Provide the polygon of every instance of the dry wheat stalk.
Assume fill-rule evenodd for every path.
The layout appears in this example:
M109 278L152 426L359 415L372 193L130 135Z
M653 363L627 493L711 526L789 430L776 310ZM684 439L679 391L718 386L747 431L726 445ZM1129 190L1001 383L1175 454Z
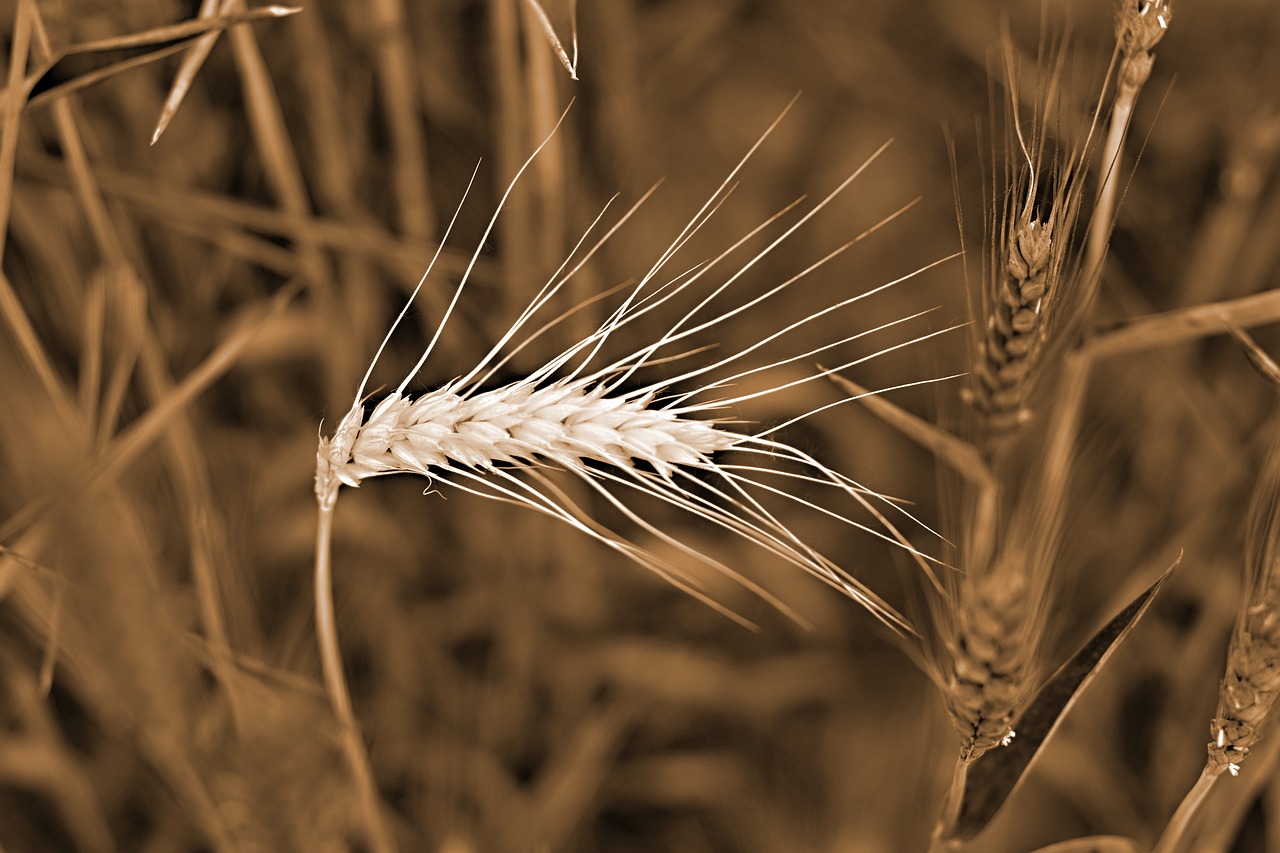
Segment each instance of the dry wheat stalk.
M1125 140L1139 92L1149 77L1154 64L1153 50L1163 37L1172 19L1173 10L1169 0L1117 0L1114 13L1114 27L1119 65L1108 133L1099 162L1101 184L1090 227L1085 270L1092 275L1099 275L1111 233L1119 190L1120 163Z
M825 307L736 352L652 381L645 379L656 365L679 366L707 348L696 345L700 336L782 292L851 246L848 242L780 284L729 309L712 304L743 275L848 187L879 152L704 296L648 344L617 358L607 354L618 330L653 324L658 308L673 307L747 241L791 211L791 204L718 256L669 279L662 271L723 201L737 172L778 122L774 123L601 325L529 375L492 390L485 386L522 349L574 312L537 324L567 282L629 216L630 212L575 261L603 212L550 280L483 359L466 374L416 397L407 390L427 361L467 284L469 266L423 355L395 389L365 415L364 395L377 355L332 437L319 442L315 482L319 511L316 547L316 616L326 683L334 710L344 727L344 750L362 796L370 835L378 849L388 848L373 780L343 676L331 595L330 530L340 486L357 486L368 477L412 472L491 499L526 506L567 523L734 617L699 591L697 581L676 566L600 523L553 481L552 469L572 475L634 525L684 554L735 579L785 611L784 605L727 566L672 537L626 501L629 496L655 497L756 544L854 599L896 633L914 633L911 624L855 577L804 543L764 503L778 498L809 506L839 521L914 551L885 514L891 512L912 518L892 502L771 436L793 421L757 431L732 430L726 414L745 401L814 380L942 332L929 333L879 352L756 392L718 396L743 379L785 364L805 361L878 330L912 319L907 317L764 365L748 366L755 354L778 339L803 333L811 322L918 274L921 270ZM821 489L860 508L874 520L867 524L802 496ZM516 174L471 258L474 265L507 197L538 151ZM414 300L412 295L380 348L378 356Z

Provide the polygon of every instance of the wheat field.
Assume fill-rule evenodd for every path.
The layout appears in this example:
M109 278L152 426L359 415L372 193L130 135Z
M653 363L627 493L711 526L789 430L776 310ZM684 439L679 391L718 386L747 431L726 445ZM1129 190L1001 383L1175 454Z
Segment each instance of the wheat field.
M178 851L725 851L742 853L1280 851L1280 741L1266 737L1280 682L1280 443L1276 442L1280 359L1280 17L1271 4L1136 0L886 2L371 0L250 7L236 1L0 2L5 84L0 123L0 853Z

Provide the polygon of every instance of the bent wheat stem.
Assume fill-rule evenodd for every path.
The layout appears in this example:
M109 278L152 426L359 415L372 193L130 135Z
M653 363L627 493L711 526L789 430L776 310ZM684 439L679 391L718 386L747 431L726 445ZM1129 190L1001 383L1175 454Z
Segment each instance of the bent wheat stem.
M727 576L799 621L799 617L756 583L663 529L630 501L651 498L741 538L845 594L898 635L916 634L913 625L859 579L801 540L769 504L813 509L911 552L923 566L927 560L889 520L886 508L920 523L890 500L773 436L781 428L844 401L817 406L776 426L752 430L729 418L729 409L760 396L796 387L947 331L930 332L759 391L725 394L742 379L819 355L923 315L918 314L756 364L759 350L784 338L798 341L816 320L913 278L942 260L809 313L742 349L686 368L691 357L714 347L697 339L796 285L910 206L905 207L785 280L732 306L712 305L763 259L831 203L884 150L883 146L834 190L803 213L685 309L678 301L766 228L779 224L800 202L785 206L724 251L671 277L663 269L722 205L744 158L597 328L523 376L492 388L488 381L520 351L573 313L572 309L541 325L537 319L621 223L578 256L601 217L597 217L559 268L481 360L461 375L420 393L409 389L442 339L444 328L457 308L485 241L513 188L538 152L521 165L493 215L420 358L391 391L366 411L364 393L376 363L431 271L429 266L365 373L351 407L318 449L314 488L320 508L316 561L316 616L329 699L343 731L343 750L357 783L372 840L390 844L378 819L378 797L344 680L333 612L330 549L333 510L341 486L358 487L368 478L407 473L446 481L460 490L505 503L522 505L565 522L742 623L750 624L710 598L687 571L605 526L555 482L554 471L575 478L610 512L686 557ZM617 339L660 316L659 309L674 310L675 320L616 355ZM849 500L874 523L865 523L823 504L815 486L833 500ZM807 494L786 486L804 482ZM439 244L445 245L457 212Z
M1193 820L1214 784L1221 777L1221 770L1215 771L1207 766L1185 797L1166 826L1152 853L1176 853L1183 848Z
M314 579L316 628L325 687L340 728L341 748L355 783L370 845L376 853L391 853L396 847L382 818L374 775L360 733L343 670L333 602L331 552L332 528L337 492L333 489L318 497Z

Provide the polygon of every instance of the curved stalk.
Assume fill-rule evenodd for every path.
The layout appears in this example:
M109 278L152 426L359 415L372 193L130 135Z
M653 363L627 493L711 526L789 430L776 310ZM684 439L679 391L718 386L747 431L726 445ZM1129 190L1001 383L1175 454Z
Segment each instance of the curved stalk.
M356 785L369 842L374 853L394 853L396 846L381 816L380 802L373 773L352 707L349 691L343 670L334 612L331 555L332 525L337 494L336 489L321 498L318 507L314 576L316 627L325 686L331 706L340 725L342 750Z
M1206 767L1195 784L1181 802L1153 850L1153 853L1173 853L1181 849L1192 821L1213 785L1220 775Z
M968 762L958 757L952 776L951 783L931 840L930 853L942 853L956 848L956 843L949 838L949 834L954 828L960 814L967 780Z

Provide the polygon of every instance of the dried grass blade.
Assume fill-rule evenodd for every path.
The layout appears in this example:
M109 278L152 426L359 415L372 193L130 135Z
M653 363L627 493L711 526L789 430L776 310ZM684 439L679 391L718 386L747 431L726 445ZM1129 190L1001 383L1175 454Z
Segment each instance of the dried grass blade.
M155 28L123 36L80 43L66 49L62 55L70 55L101 52L147 46L164 46L176 42L186 42L213 32L226 30L237 25L261 20L287 17L302 11L301 7L294 7L279 5L270 5L250 10L232 13L226 11L218 15Z
M251 30L239 26L231 31L230 36L253 138L271 189L286 212L302 220L297 237L299 255L321 312L329 310L337 301L329 263L312 233L310 196L289 134L281 104L261 50ZM338 340L324 350L330 357L328 376L332 394L341 397L336 387L340 377L349 376L348 362L355 358L355 348ZM243 0L229 0L239 6Z
M79 477L80 488L87 489L94 483L112 479L135 462L163 433L173 418L196 397L232 367L241 353L269 321L278 316L302 289L301 282L295 281L280 291L262 312L233 332L174 388L171 394L155 405L105 448L94 463ZM6 541L25 530L48 509L52 499L44 498L28 504L8 518L0 527L0 541Z
M28 90L31 96L27 106L35 109L124 73L168 57L182 50L186 44L179 43L153 49L131 57L72 74L69 79L59 80L58 65L53 65L32 82Z
M57 99L79 91L133 69L170 56L186 48L191 40L213 30L219 31L256 20L283 17L300 10L287 7L272 6L250 12L200 21L187 22L127 36L83 43L53 54L37 71L22 80L22 88L29 96L28 108L37 108ZM83 67L85 58L116 51L131 51L135 55L87 68Z
M435 213L429 197L430 179L427 145L419 115L419 95L416 84L414 48L409 36L403 0L374 0L370 10L374 31L381 34L373 46L380 83L378 90L391 142L392 170L397 177L394 190L398 209L398 223L402 233L415 239L426 239L436 231Z
M14 86L15 81L21 80L28 62L31 38L31 16L29 0L21 0L18 5L12 31L7 86L2 96L4 100L3 109L4 122L0 137L0 256L3 254L8 231L18 139L20 128L20 117L25 105L25 90Z
M51 400L68 423L74 422L74 406L52 362L11 283L4 274L0 271L0 314L13 335L19 349Z
M547 768L539 774L530 803L540 841L549 849L562 849L567 845L573 831L579 824L591 801L598 793L624 744L627 733L639 711L631 700L620 700L595 713L565 737L563 746L549 758Z
M1044 685L1017 721L1017 735L1007 746L989 751L970 763L959 814L949 833L951 839L968 840L979 834L990 822L1022 780L1043 745L1068 711L1075 700L1141 618L1176 566L1176 562L1162 576L1133 600L1077 651Z
M240 232L249 231L300 242L307 238L314 239L324 247L382 261L398 275L407 269L416 278L438 249L436 244L401 239L375 224L316 217L245 202L231 197L193 191L97 166L93 172L100 187L108 195L155 217L163 224L183 223L208 242L211 230ZM53 159L32 157L25 162L24 174L34 175L52 184L65 181L65 167ZM459 276L467 265L467 257L448 248L440 249L438 268L444 275ZM472 273L477 284L491 285L498 278L493 263L479 258ZM275 267L290 268L294 266L277 263Z
M975 446L905 410L869 389L841 375L831 374L830 380L853 397L858 398L874 414L950 466L975 486L995 488L994 476L979 450Z
M200 38L183 60L164 102L160 116L151 138L152 146L156 143L174 116L199 71L216 43L219 32L211 32ZM203 0L198 16L201 19L209 19L216 14L218 0Z
M21 117L25 104L25 89L12 84L20 78L27 64L31 40L34 8L29 0L21 0L18 5L12 38L8 79L10 84L2 95L4 122L0 135L0 256L3 256L9 227L14 171ZM0 315L14 336L19 349L50 398L70 423L74 418L74 410L51 359L7 276L0 272Z
M861 400L868 409L949 466L964 478L976 491L971 522L968 526L972 536L970 548L978 565L984 565L994 549L993 534L997 527L996 521L999 483L983 455L975 446L899 407L887 399L840 375L831 375L832 381L852 396Z
M521 49L518 20L519 7L509 0L489 0L486 4L490 17L487 44L492 57L493 90L496 98L496 113L494 117L497 163L495 194L502 196L507 176L515 175L524 161L524 153L531 136L531 124L520 59ZM536 210L539 202L536 183L522 192L512 193L504 204L505 230L501 261L503 272L509 283L500 308L527 303L527 296L536 290L532 270L537 268L534 250L536 243Z
M47 697L52 687L60 639L62 620L65 609L65 584L57 583L54 589L48 632L42 656L38 679L38 690L41 695Z

